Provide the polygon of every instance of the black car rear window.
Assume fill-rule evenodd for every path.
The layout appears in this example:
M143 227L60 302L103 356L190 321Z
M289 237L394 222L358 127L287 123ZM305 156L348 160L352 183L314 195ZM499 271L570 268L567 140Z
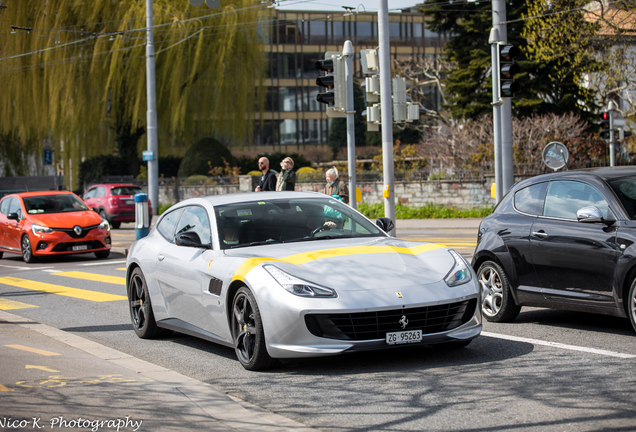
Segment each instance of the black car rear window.
M137 187L115 187L111 189L111 195L115 196L126 195L134 195L142 192L141 188Z
M543 182L523 188L515 193L514 198L514 202L515 208L521 212L533 215L542 215L543 211L544 201L548 182Z

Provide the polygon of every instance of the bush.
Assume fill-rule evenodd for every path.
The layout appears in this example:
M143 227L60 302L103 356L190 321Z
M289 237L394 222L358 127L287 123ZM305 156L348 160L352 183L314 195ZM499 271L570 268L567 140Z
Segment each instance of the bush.
M457 209L456 208L430 203L425 206L418 207L399 204L396 205L396 219L418 219L441 218L482 218L492 213L493 207L487 207L467 209ZM385 215L383 203L369 204L363 202L358 203L357 210L362 213L370 219L374 220Z
M213 138L202 138L191 146L187 151L180 164L178 172L178 177L189 177L193 175L209 175L211 168L218 167L225 168L225 160L232 166L236 166L236 161L227 147L217 140Z

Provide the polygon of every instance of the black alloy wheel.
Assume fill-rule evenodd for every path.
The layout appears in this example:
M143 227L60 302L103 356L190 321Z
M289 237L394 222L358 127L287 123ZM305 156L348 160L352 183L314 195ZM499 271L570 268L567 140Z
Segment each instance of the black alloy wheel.
M36 257L33 254L32 248L29 236L26 234L22 236L21 247L21 252L25 263L33 263L37 261Z
M101 209L98 213L99 215L102 219L107 221L107 215L105 210L103 209ZM112 228L112 223L111 226ZM110 225L110 222L109 223Z
M494 322L507 322L516 318L520 312L521 307L515 304L510 288L509 280L503 269L498 264L493 261L485 261L479 268L477 273L478 279L481 289L481 303L482 313L486 320Z
M128 283L127 288L131 318L134 330L138 337L145 339L151 339L159 336L167 332L157 326L152 309L147 286L143 273L139 267L133 270Z
M258 306L252 293L247 287L241 287L237 292L233 301L232 308L231 329L235 347L236 354L240 362L245 369L254 371L268 369L276 362L271 358L267 352L264 333L262 323Z

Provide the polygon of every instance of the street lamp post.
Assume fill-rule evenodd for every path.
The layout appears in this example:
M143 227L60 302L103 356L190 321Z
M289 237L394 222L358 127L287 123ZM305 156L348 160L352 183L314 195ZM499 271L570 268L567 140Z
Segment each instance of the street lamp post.
M156 97L155 58L155 51L153 39L153 0L146 0L147 14L147 33L146 52L147 96L147 136L148 142L147 146L150 157L148 161L148 190L152 206L152 215L158 215L158 151L157 128Z

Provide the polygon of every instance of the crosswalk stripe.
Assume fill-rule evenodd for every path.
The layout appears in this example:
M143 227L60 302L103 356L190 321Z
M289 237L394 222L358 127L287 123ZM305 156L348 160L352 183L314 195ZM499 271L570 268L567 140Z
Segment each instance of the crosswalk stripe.
M32 281L13 277L0 277L0 284L3 284L22 288L55 294L92 301L101 302L121 300L125 300L128 298L124 296L74 288L57 285L41 282Z
M66 272L56 272L51 274L58 276L62 276L79 279L100 282L104 282L116 284L121 285L126 285L125 278L116 276L109 276L91 273L75 271L70 271Z
M0 310L11 310L15 309L32 308L37 308L38 306L28 304L15 301L6 299L0 298Z

